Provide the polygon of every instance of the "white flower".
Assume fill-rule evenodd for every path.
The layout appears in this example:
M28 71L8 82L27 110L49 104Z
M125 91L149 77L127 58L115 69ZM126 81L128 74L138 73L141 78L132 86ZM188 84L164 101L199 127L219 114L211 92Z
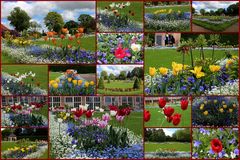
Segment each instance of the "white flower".
M76 110L76 108L72 108L71 111L71 112L75 112Z
M116 4L115 3L111 3L109 6L112 8L114 8Z
M99 109L100 112L104 112L104 109L102 108Z
M64 121L60 118L57 119L59 123L62 123Z
M141 49L141 45L139 44L132 43L131 45L131 49L135 52L139 52Z
M99 110L99 107L97 106L94 108L97 110Z
M116 116L117 112L118 111L111 110L110 113L111 116Z
M66 113L66 116L69 117L70 115L70 113Z

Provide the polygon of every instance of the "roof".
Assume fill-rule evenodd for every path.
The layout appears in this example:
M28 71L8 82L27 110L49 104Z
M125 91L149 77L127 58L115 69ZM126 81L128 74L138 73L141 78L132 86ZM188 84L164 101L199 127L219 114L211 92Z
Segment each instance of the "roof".
M10 29L5 26L6 25L1 24L1 30L6 30L10 31Z
M12 133L7 137L16 137L16 135Z

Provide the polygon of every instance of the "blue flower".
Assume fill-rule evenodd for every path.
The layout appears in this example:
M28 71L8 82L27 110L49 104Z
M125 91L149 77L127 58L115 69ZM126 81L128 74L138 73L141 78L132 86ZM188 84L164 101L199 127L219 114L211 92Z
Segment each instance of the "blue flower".
M237 149L234 149L234 154L239 155L239 149L235 148Z
M208 153L214 155L215 153L211 148Z
M201 141L194 140L194 147L198 147L203 143Z

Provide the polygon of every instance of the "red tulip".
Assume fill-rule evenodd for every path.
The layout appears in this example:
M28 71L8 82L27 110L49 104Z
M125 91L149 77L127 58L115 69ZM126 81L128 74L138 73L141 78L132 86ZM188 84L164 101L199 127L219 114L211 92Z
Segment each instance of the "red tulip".
M181 120L181 114L176 113L176 114L173 115L172 118L173 125L177 126L180 122Z
M188 100L186 99L182 99L181 102L181 108L182 110L186 110L188 107Z
M173 116L169 116L171 117L167 117L167 122L170 122L168 123L172 122L173 118Z
M218 139L216 138L212 140L211 143L212 150L216 153L217 153L221 152L223 147L222 146L222 142Z
M87 118L91 118L92 116L93 111L89 110L88 111L87 110L85 114Z
M115 57L119 59L122 59L128 55L126 51L128 50L128 48L124 48L124 50L121 45L122 44L119 44L117 49L115 51Z
M67 38L71 41L73 40L73 37L69 36L71 37Z
M82 116L83 112L83 110L82 109L78 109L78 110L74 112L74 115L78 118Z
M60 36L61 39L64 39L65 37L62 33Z
M118 109L118 107L113 105L109 105L109 109L112 110L117 111Z
M147 122L150 120L151 116L150 112L148 110L144 110L144 121Z
M165 107L166 103L166 99L164 98L159 98L159 107L161 108Z
M164 111L164 113L167 117L171 117L171 116L174 112L174 108L170 107L165 107L163 111Z
M119 109L117 113L118 116L125 116L126 112L125 113L125 109Z

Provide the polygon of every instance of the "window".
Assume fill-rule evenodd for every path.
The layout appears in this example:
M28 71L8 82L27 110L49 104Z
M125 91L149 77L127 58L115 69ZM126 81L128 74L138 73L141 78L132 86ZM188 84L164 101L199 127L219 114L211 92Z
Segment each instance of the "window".
M50 97L50 103L51 107L59 107L60 105L60 97Z
M81 105L82 98L80 97L74 97L74 107L79 107L79 105Z
M3 106L7 105L6 102L6 97L2 97L2 104Z
M132 106L133 104L133 97L128 97L128 103L126 103Z

